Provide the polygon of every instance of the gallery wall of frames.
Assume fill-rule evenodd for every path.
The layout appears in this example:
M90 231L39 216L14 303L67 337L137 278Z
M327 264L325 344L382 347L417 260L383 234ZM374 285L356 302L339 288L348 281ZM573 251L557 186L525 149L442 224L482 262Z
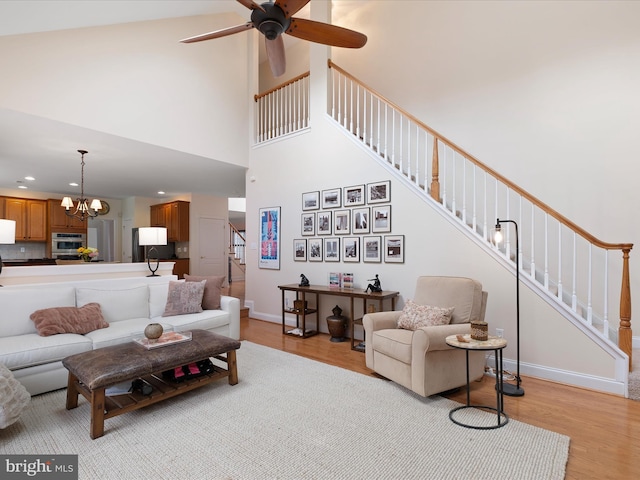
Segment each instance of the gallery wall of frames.
M392 235L392 220L391 191L390 180L325 190L302 193L301 238L294 239L294 260L315 262L376 263L404 263L404 235Z

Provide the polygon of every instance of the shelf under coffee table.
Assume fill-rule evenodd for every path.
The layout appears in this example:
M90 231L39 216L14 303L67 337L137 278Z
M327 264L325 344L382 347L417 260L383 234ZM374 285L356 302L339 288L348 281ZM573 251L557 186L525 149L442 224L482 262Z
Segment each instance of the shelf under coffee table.
M142 408L168 398L173 397L223 378L228 378L230 386L238 383L236 351L241 345L239 341L205 330L192 330L192 341L173 344L160 348L149 350L134 342L107 347L66 357L62 363L69 371L66 409L72 409L78 407L78 394L82 395L91 403L91 421L90 436L94 439L104 435L104 420L119 415ZM163 379L161 372L209 358L214 358L226 363L226 368L215 365L212 372L177 383ZM108 387L141 378L153 386L151 395L143 395L137 392L114 396L106 396L105 391Z

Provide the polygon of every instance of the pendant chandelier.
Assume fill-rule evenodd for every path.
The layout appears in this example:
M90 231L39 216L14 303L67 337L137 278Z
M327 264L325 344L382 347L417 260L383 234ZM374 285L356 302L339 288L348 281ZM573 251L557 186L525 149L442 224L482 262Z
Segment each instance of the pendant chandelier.
M77 150L81 155L81 190L80 197L76 199L77 205L73 211L74 204L71 198L67 196L63 198L61 206L65 208L65 212L67 216L78 218L80 221L84 221L88 217L93 218L98 215L98 211L102 209L102 202L98 199L92 199L90 206L84 194L84 168L85 164L84 159L84 155L89 152L85 150Z

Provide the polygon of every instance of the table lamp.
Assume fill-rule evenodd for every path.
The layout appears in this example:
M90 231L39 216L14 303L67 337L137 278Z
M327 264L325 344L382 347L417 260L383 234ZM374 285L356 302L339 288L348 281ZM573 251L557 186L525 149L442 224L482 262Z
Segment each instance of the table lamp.
M150 246L150 247L146 255L149 269L152 273L148 277L159 276L155 273L159 267L159 261L157 249L154 247L160 245L167 245L167 228L163 227L140 227L138 231L139 237L139 245L144 246ZM151 263L151 259L154 251L156 255L154 259L156 263L155 268L152 268Z

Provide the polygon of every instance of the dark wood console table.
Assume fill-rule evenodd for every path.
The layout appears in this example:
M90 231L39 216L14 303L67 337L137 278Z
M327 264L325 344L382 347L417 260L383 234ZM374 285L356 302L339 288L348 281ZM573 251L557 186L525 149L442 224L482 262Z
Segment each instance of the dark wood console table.
M363 315L367 313L367 301L378 302L378 311L384 311L384 300L390 300L391 310L395 310L395 301L399 291L387 291L366 293L361 289L335 288L326 286L312 285L308 287L302 287L296 284L278 286L282 294L282 328L283 334L288 334L305 338L318 334L319 324L318 312L319 306L319 295L327 295L349 297L350 301L349 322L349 328L352 350L364 351L364 347L355 345L354 330L354 325L362 325L362 317L355 318L354 299L362 299ZM291 306L287 307L285 303L285 294L288 290L296 293L296 299L301 301L304 306L308 300L307 294L315 296L315 304L303 309L296 309ZM287 330L285 323L285 314L296 315L296 329ZM306 317L312 315L316 315L316 330L307 330Z

